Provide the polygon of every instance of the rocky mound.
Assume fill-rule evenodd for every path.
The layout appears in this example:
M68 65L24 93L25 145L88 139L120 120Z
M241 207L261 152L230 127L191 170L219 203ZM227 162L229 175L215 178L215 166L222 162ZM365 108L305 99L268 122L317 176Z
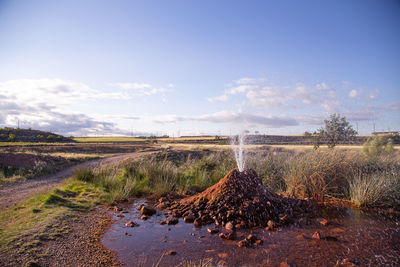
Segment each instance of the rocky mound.
M160 199L159 208L169 209L174 217L184 217L186 222L193 222L197 226L214 223L218 225L223 225L226 229L243 228L247 228L261 226L267 226L274 229L278 225L288 224L295 219L313 213L315 209L314 204L308 201L282 197L270 191L264 186L254 170L250 169L245 169L242 173L237 169L233 169L222 179L216 184L210 187L198 195L191 196L177 201L170 201L166 198Z

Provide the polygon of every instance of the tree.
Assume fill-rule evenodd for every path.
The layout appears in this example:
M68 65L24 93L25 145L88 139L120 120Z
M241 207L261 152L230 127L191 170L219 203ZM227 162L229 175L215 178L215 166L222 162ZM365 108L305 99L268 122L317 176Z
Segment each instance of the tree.
M318 139L317 137L318 142L322 142L327 144L329 148L333 148L341 141L348 141L354 138L357 133L347 121L345 117L341 117L340 114L332 114L329 119L325 120L324 119L325 127L318 130Z

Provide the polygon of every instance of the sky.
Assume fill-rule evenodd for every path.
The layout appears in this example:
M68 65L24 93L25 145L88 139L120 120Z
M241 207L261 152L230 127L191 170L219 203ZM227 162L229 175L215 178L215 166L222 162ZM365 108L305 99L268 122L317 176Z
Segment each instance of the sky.
M337 113L345 117L360 134L369 134L373 131L400 131L400 1L378 0L296 1L193 1L151 1L91 0L46 1L0 0L0 126L41 129L74 136L148 135L152 134L176 136L193 135L219 135L236 134L244 130L266 134L298 134L319 129L331 114Z

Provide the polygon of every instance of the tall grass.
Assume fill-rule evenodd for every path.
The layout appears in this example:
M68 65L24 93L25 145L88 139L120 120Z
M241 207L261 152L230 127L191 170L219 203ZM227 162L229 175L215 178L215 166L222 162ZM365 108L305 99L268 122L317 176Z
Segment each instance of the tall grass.
M124 200L134 196L153 194L157 196L163 196L169 193L174 192L180 193L185 190L200 191L218 182L234 165L233 159L229 160L221 154L212 154L197 160L190 159L190 156L178 166L172 161L166 159L162 159L159 155L147 157L143 159L125 163L121 166L106 167L100 168L85 168L77 170L73 175L76 179L94 184L99 187L103 188L108 194L105 200L109 202Z
M308 151L269 150L265 151L250 153L247 162L247 166L256 170L265 185L271 190L277 192L285 192L298 197L308 197L320 200L332 197L348 199L361 206L383 205L396 207L400 207L400 162L398 156L371 158L359 151L333 150ZM200 191L218 182L228 171L237 166L231 152L216 152L200 157L192 157L188 155L182 157L163 155L150 156L143 159L125 163L120 166L79 170L74 174L77 179L91 183L104 189L107 193L107 201L123 200L133 196L153 194L160 196L173 192L181 193L185 190Z

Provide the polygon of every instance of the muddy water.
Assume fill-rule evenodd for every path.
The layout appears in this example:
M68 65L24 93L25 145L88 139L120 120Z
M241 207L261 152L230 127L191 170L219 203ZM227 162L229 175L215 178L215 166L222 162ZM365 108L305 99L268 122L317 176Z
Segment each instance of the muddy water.
M360 266L400 266L400 219L392 216L349 209L325 209L320 211L320 216L329 220L330 224L325 226L321 225L317 219L303 221L297 226L285 227L276 232L272 232L261 229L237 231L237 240L241 240L249 234L254 234L264 242L261 246L250 248L240 248L236 245L236 241L228 241L220 239L217 234L213 236L207 232L207 226L196 228L191 224L185 224L181 218L178 225L160 225L160 221L165 219L162 210L146 221L141 220L137 206L145 202L145 200L137 200L132 204L123 208L129 212L120 214L113 212L115 222L104 236L102 242L108 248L116 252L119 260L127 266L153 266L159 262L159 266L173 266L180 265L184 262L200 263L209 261L216 265L229 266L278 266L282 262L286 262L292 266L332 266L346 258ZM124 226L127 221L137 222L141 226L131 228ZM315 231L319 231L322 237L320 241L311 238ZM169 250L175 250L177 255L162 255Z

